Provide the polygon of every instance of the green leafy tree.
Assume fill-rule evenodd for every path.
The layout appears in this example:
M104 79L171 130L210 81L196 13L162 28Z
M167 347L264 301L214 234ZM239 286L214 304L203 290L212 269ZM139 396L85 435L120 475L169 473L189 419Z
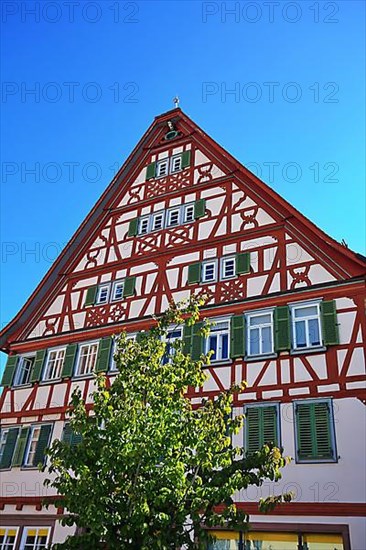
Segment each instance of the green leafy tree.
M248 516L236 508L231 495L251 485L259 486L266 480L277 480L281 477L280 470L286 462L280 449L266 444L260 451L249 455L231 444L231 435L239 431L243 422L243 417L231 417L233 397L242 387L234 386L214 399L204 399L199 407L194 407L186 396L187 388L202 386L207 377L204 366L210 363L210 354L194 362L180 341L169 342L169 326L192 326L197 323L202 300L192 299L184 304L171 306L149 333L141 333L137 341L129 340L126 333L120 334L115 359L118 369L117 376L110 385L105 375L97 375L93 397L94 405L91 413L78 390L74 391L69 412L71 429L82 440L74 446L57 439L48 451L49 458L47 469L51 476L45 483L55 489L60 497L56 504L65 508L64 524L78 526L77 533L53 548L166 550L206 548L210 536L206 528L223 525L244 530L248 528ZM261 503L263 509L270 508L285 497L276 497ZM202 335L207 336L210 324L203 324Z

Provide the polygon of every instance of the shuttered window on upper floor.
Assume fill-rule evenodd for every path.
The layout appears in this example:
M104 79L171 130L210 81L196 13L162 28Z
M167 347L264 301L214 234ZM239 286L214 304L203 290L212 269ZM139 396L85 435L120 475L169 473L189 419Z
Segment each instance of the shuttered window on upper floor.
M250 252L245 252L232 255L226 257L222 257L219 262L217 258L209 259L194 263L188 266L188 284L207 284L219 280L223 281L250 272Z
M191 151L189 150L182 153L153 162L148 165L146 171L146 180L154 178L161 178L180 171L190 166L191 160Z
M177 205L170 208L132 219L129 224L128 236L133 237L139 235L143 235L166 229L170 229L184 224L191 223L205 216L206 214L206 203L205 199L200 199L192 203Z
M0 462L0 468L5 469L12 467L38 467L39 464L43 464L45 460L45 451L50 442L52 428L52 424L36 424L17 427L10 427L1 431Z
M280 446L279 435L279 408L278 404L269 404L251 405L246 406L244 411L245 413L244 429L245 437L245 448L247 452L254 452L259 450L266 444L272 444L276 446Z
M89 287L86 292L84 306L102 305L108 303L119 301L132 296L135 294L136 278L135 276L128 276L123 279Z
M336 452L334 422L332 400L315 400L303 401L294 403L296 439L296 462L312 462L317 461L322 462L337 461Z

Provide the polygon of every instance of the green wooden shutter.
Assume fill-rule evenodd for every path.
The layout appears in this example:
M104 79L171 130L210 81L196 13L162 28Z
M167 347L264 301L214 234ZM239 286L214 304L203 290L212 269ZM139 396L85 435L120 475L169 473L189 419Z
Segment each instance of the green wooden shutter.
M188 284L193 284L200 283L201 279L201 270L202 266L201 262L197 262L199 263L195 263L188 266Z
M46 425L42 425L41 427L36 449L33 460L33 466L37 466L44 463L45 457L45 451L49 444L49 441L52 428L51 423Z
M275 347L276 351L289 350L291 347L290 319L290 312L288 306L279 306L275 308L274 316L275 334Z
M231 358L244 357L245 353L245 319L243 315L232 316L230 324L231 342L230 354Z
M277 406L264 406L260 407L261 411L261 429L263 440L262 444L271 443L278 445L277 420Z
M78 346L77 344L69 344L66 349L65 357L63 365L61 377L64 378L69 378L72 376L73 372L74 365L77 352Z
M12 466L20 466L23 464L24 456L30 430L29 426L25 427L22 427L20 431L12 461Z
M87 290L86 297L85 301L84 306L88 306L96 304L95 303L98 289L98 285L96 285L89 287Z
M104 372L108 371L111 352L113 344L113 337L106 337L99 341L98 353L95 370L97 372Z
M335 345L339 344L339 333L337 321L337 317L335 300L328 301L324 301L320 304L323 334L323 340L325 345Z
M45 359L47 353L47 349L43 349L45 350L39 350L36 352L36 356L32 371L30 379L31 383L39 381L41 379L43 367Z
M265 444L273 443L278 446L277 413L278 415L277 406L269 405L270 406L248 407L246 411L246 447L247 451L252 452L259 450Z
M246 418L245 422L246 444L246 452L254 452L258 450L261 446L260 429L260 415L259 411L260 407L248 407L245 414Z
M205 216L206 212L206 200L204 199L199 199L201 200L197 200L194 204L194 218L197 219L198 219Z
M193 330L193 326L190 326L184 325L183 330L183 353L187 355L191 353L192 342Z
M145 332L141 332L141 331L136 334L136 336L135 341L140 344L143 340L144 338Z
M66 423L64 426L61 439L65 444L70 445L71 445L72 441L72 437L73 433L70 423Z
M332 446L330 422L330 416L329 403L325 401L321 401L318 403L302 403L296 405L296 419L297 441L298 458L304 460L315 460L334 459L334 450Z
M1 382L1 386L7 387L12 385L13 380L16 369L18 359L18 355L11 355L13 356L8 356L8 357L3 374Z
M150 179L155 177L156 169L156 162L152 162L147 166L146 175L146 180Z
M128 236L131 237L136 236L138 232L138 227L139 217L132 219L129 224Z
M189 150L182 153L182 168L185 168L189 166L190 164L191 155L191 151Z
M331 438L329 402L322 401L324 402L314 403L313 405L316 451L316 458L321 459L334 458Z
M203 324L202 322L199 322L194 325L193 324L192 340L191 353L191 357L194 361L199 360L201 355L203 352L204 337L203 336L200 332L202 328Z
M11 465L14 452L19 432L19 428L10 428L6 437L5 446L2 455L0 464L0 468L9 468Z
M251 272L250 271L250 254L249 252L246 252L242 253L238 253L236 256L236 274L239 275L247 273Z
M123 295L124 299L126 297L133 296L135 292L135 287L136 277L134 276L129 276L131 277L126 277L124 281Z

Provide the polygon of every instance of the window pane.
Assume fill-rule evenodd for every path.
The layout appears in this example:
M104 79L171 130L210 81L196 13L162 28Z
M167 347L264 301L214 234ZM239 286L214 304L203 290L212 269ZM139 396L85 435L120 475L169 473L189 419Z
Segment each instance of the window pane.
M169 211L168 216L168 225L171 226L178 225L179 223L179 216L180 210L178 209L176 210Z
M139 232L140 234L144 234L148 232L148 226L149 220L148 218L144 218L140 220L139 227Z
M251 316L250 319L250 324L251 326L255 326L265 324L271 324L271 314L264 314L262 315Z
M172 160L172 172L174 172L180 170L181 168L182 157L180 156L176 157L175 156Z
M208 264L204 264L203 267L203 279L205 282L209 281L213 281L215 278L215 265L214 263L210 263Z
M260 334L259 329L251 329L250 332L250 355L256 355L260 353L260 347L259 340Z
M117 283L114 287L113 298L114 300L118 300L123 298L123 287L124 287L123 283Z
M319 319L312 319L308 321L309 336L310 344L313 345L320 345Z
M208 350L208 351L212 351L214 352L211 356L211 360L215 360L217 357L217 335L213 335L209 337Z
M262 352L263 354L272 352L272 332L270 327L263 327L261 332L262 334Z
M193 205L192 205L185 207L185 222L189 222L194 220L194 209Z
M165 161L158 163L157 170L157 175L159 176L163 176L167 174L168 170L168 160L165 160Z
M295 323L295 331L296 347L306 347L305 323L305 321L298 321L296 322Z
M223 263L223 277L231 277L235 275L235 259L233 258L234 259L225 260Z
M221 359L227 359L229 356L229 347L228 334L223 334L221 337L221 344L222 348L221 353Z
M162 228L163 226L163 214L158 214L153 217L153 228L154 230L158 230Z
M295 317L300 318L298 317L313 316L317 316L318 314L318 310L317 306L305 306L307 307L295 308Z

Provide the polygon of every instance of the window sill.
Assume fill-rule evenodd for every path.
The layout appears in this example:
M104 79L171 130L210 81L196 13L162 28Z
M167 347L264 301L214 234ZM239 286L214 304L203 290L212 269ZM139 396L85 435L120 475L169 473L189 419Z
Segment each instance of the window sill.
M249 362L257 362L262 360L273 359L277 358L278 353L270 353L266 354L262 354L258 355L246 356L244 357L244 361Z
M96 373L92 372L91 373L78 375L76 373L75 375L70 377L72 381L76 381L89 379L93 378Z
M290 355L297 355L313 353L325 352L327 350L326 346L315 346L313 347L297 349L291 349L290 351Z
M32 383L28 383L24 384L19 384L11 386L11 389L25 389L30 388L32 387Z
M63 381L63 378L59 377L60 378L48 379L47 379L39 381L39 385L43 386L45 385L56 384Z
M229 365L233 363L233 359L229 358L224 360L219 360L211 361L210 364L205 364L204 367L207 368L218 366L220 366Z
M295 463L300 465L309 464L337 464L338 462L338 458L319 459L313 458L315 459L303 460L296 459L295 462Z

